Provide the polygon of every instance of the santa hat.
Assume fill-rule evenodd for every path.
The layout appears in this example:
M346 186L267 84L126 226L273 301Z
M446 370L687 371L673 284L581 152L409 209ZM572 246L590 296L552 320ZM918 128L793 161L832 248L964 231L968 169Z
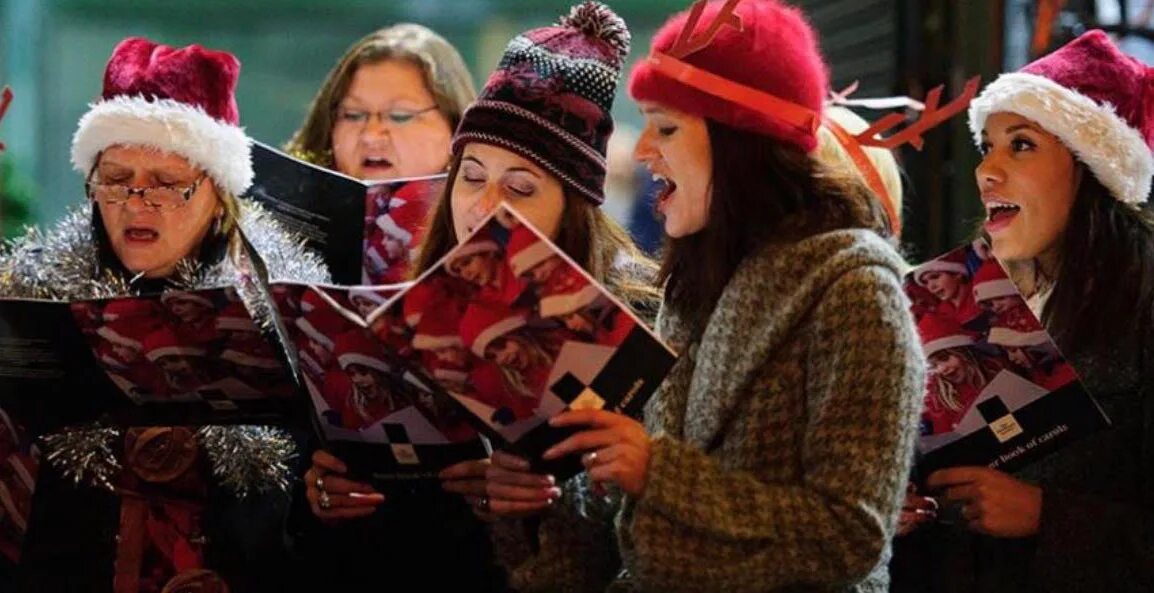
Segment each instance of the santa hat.
M526 325L527 321L524 313L495 303L474 303L467 308L462 319L459 330L461 338L467 347L478 357L484 358L487 346L496 339Z
M223 330L257 332L259 331L249 313L242 303L235 302L229 304L220 311L216 319L216 329Z
M476 237L463 245L459 245L452 250L450 264L455 261L464 257L484 253L490 253L500 251L500 246L495 241L486 238ZM451 270L451 265L445 268L450 274L455 275Z
M525 225L521 225L512 231L507 248L507 256L509 265L516 276L522 276L539 264L556 255L556 252L531 229Z
M112 300L105 305L102 311L102 318L105 322L116 321L121 321L133 318L146 317L153 317L157 315L158 311L154 301L150 299L143 299L129 298Z
M584 278L579 278L580 282L574 289L567 292L557 292L548 294L541 297L539 303L539 313L541 317L553 317L571 314L591 305L603 295L596 286L584 280Z
M1029 64L1016 72L1001 75L969 106L969 123L975 142L981 145L981 134L989 115L1001 112L1015 113L1031 120L1059 138L1078 160L1086 165L1114 198L1131 205L1147 201L1154 172L1154 75L1154 71L1139 60L1121 52L1103 31L1095 30L1085 33L1056 51Z
M315 308L310 312L298 318L295 323L298 329L312 341L323 346L330 351L334 349L334 343L333 336L346 330L350 324L341 314L331 308L327 304L322 308Z
M927 357L937 352L948 349L969 346L975 344L975 338L961 326L958 322L951 318L939 315L930 314L925 316L919 321L918 328L924 352Z
M965 262L965 254L960 250L949 253L943 256L925 263L915 268L913 272L914 278L918 285L925 287L924 276L932 272L948 272L965 276L969 276L969 270Z
M743 2L708 2L698 14L700 4L671 18L654 34L649 57L634 65L629 84L629 93L636 101L651 101L694 115L711 119L732 127L772 137L809 153L818 146L817 132L828 88L828 70L817 43L817 35L801 11L777 0L747 0ZM726 16L721 11L731 9L733 14ZM704 47L697 48L696 42L705 42Z
M335 340L334 355L343 370L347 370L349 365L355 364L387 373L392 371L391 367L383 360L383 347L367 335L365 331L358 329L340 334Z
M173 301L184 301L196 303L204 306L208 308L214 308L215 306L211 300L204 296L199 294L186 292L174 291L167 291L161 295L161 302L166 305Z
M403 313L406 325L414 329L421 323L424 313L435 302L444 298L442 285L431 277L412 286L403 298Z
M155 362L162 357L171 356L204 356L207 352L202 348L194 344L182 342L174 331L166 327L148 334L144 339L142 345L148 360Z
M240 65L234 55L193 45L178 49L156 43L144 38L135 37L123 40L115 48L106 66L102 96L81 119L72 142L72 163L76 169L87 176L99 153L108 147L119 144L145 146L180 155L206 171L219 187L234 195L240 195L251 185L253 177L250 140L239 125L239 116L234 94Z
M417 328L412 343L413 348L420 350L431 350L464 346L459 330L463 311L459 305L451 300L446 298L437 303L435 307L431 307L433 314L423 316Z
M1036 323L1032 317L1024 316L1018 316L1011 319L998 318L993 321L987 337L988 343L1000 346L1025 348L1025 347L1046 345L1050 343L1050 338L1048 334L1040 324Z
M403 199L394 198L389 201L389 209L387 213L377 217L376 224L385 235L396 239L408 245L412 243L414 236L413 231L422 223L420 208L415 205L411 206Z
M555 25L526 31L510 41L497 67L473 104L465 112L453 140L453 152L458 155L472 141L504 148L535 162L581 196L596 204L603 203L607 142L613 130L612 106L618 79L630 46L630 35L624 21L605 5L587 1L575 7Z
M133 348L139 351L144 348L143 343L144 338L155 331L159 326L159 321L154 318L138 318L124 317L104 324L96 331L97 335L114 344Z
M1008 277L1000 265L994 260L989 260L981 265L975 273L972 281L973 285L973 292L975 301L980 302L1001 297L1020 296L1018 289Z

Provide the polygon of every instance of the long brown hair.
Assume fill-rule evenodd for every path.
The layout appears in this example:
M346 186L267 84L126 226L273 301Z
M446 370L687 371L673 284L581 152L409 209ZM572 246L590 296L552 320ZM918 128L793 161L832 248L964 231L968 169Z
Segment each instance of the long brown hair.
M657 267L655 263L641 252L627 233L601 209L565 187L564 208L555 242L560 249L581 266L595 279L647 321L652 322L659 304L660 294L654 284ZM430 269L457 244L453 221L450 196L460 166L461 156L459 151L453 158L444 192L431 213L424 241L421 247L414 275L418 275Z
M742 260L761 246L771 242L787 243L832 230L850 228L870 229L888 239L887 218L870 191L858 177L847 172L829 169L800 150L763 135L738 129L706 119L712 162L711 200L707 226L701 231L679 239L669 240L658 278L665 284L665 305L690 327L694 337L699 336L723 291Z
M334 166L331 147L335 113L339 103L344 98L359 66L391 60L404 60L420 68L427 88L433 96L438 110L455 130L465 108L476 98L476 92L470 73L458 51L441 36L421 25L403 23L377 30L354 43L345 53L330 72L312 103L301 127L284 146L286 152L315 164L330 168Z
M1112 196L1090 170L1085 168L1069 217L1069 222L1060 239L1060 254L1053 290L1043 309L1042 320L1063 353L1069 356L1077 352L1105 352L1116 344L1119 336L1131 336L1136 329L1149 327L1154 306L1154 216L1148 211L1121 202ZM1033 280L1015 272L1017 266L1008 266L1015 281L1020 286Z

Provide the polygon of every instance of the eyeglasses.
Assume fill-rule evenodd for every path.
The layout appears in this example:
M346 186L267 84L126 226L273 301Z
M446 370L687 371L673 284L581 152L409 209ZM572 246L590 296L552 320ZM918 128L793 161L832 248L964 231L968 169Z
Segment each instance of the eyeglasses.
M336 112L336 121L360 127L364 127L373 116L377 117L383 125L388 125L399 127L410 123L420 115L438 109L435 105L414 111L396 109L382 112L372 112L365 110L340 107Z
M185 206L202 181L207 177L207 173L202 173L190 186L183 188L168 186L162 186L142 188L135 188L117 184L104 184L92 182L91 177L95 171L95 167L85 183L86 194L90 200L110 206L114 206L126 203L134 195L138 195L147 208L157 211L171 211Z

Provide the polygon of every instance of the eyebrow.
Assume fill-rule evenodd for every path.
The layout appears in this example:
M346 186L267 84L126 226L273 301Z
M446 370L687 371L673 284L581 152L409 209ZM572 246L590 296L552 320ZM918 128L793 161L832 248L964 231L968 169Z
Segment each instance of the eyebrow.
M1006 128L1003 133L1006 134L1011 134L1018 131L1024 130L1028 130L1040 133L1042 133L1042 131L1034 125L1029 123L1022 123L1013 125ZM980 134L984 137L988 137L988 132L983 129Z
M360 108L371 103L371 102L359 96L349 93L337 104L342 106L345 102L350 101L355 102ZM393 99L388 105L390 109L394 108L397 103L405 102L410 103L420 103L418 99L408 96L400 96Z
M641 113L648 115L661 114L665 114L666 112L665 110L659 107L653 106L640 109Z
M527 173L538 178L542 178L541 174L533 170L526 167L512 167L505 170L504 174L513 173ZM484 168L486 166L479 159L471 155L463 156L461 161L471 161Z

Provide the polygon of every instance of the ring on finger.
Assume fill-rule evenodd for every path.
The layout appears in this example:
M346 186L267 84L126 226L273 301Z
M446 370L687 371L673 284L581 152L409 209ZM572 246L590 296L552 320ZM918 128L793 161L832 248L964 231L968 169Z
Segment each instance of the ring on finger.
M324 483L324 477L323 475L316 478L314 483L317 489L322 493L326 491Z
M477 505L477 509L481 511L486 513L490 511L490 498L487 496L483 496L478 500Z
M584 454L583 462L586 467L591 467L595 465L597 461L598 457L598 451L592 451Z
M322 489L318 498L318 506L324 510L328 510L332 508L332 501L330 495L326 491Z

